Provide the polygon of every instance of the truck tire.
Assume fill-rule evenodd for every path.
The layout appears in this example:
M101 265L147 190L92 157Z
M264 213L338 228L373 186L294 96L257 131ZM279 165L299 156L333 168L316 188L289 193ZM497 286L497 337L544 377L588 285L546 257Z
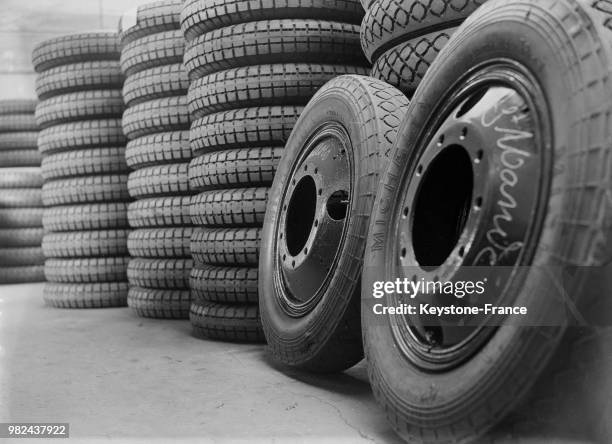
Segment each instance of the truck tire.
M153 34L178 29L180 25L180 13L183 2L180 0L163 0L141 5L140 4L137 8L130 10L119 19L119 36L122 47L132 42L137 39Z
M128 142L126 149L126 161L128 166L133 169L160 164L187 162L192 158L192 151L189 142L189 131L173 131L169 132L158 133L148 136L138 138Z
M379 182L379 173L384 169L401 121L406 112L408 101L400 91L378 80L361 76L341 76L326 84L307 105L288 141L269 194L268 208L263 226L259 271L259 301L263 327L273 358L282 363L315 372L332 372L346 370L363 358L360 325L360 280L369 216Z
M43 160L41 166L43 178L47 181L72 177L77 176L84 176L116 174L126 174L128 170L125 159L125 148L121 147L98 148L79 150L47 155Z
M189 275L190 271L193 266L193 262L191 258L169 259L131 258L127 270L128 280L131 286L160 289L189 289Z
M259 317L258 309L258 305L234 305L214 303L192 303L190 310L189 317L192 327L194 336L199 338L238 342L264 342L264 338Z
M14 228L12 229L0 228L0 245L7 248L40 246L43 238L44 229L40 228Z
M0 150L22 150L37 149L38 132L32 131L27 132L16 132L0 133Z
M29 283L42 282L45 280L44 271L44 265L33 265L31 266L4 267L0 267L0 283L5 284Z
M126 202L108 202L93 204L64 206L45 208L42 220L42 224L45 230L53 232L95 230L103 230L122 229L128 227L127 215L128 213L127 209L128 205Z
M0 249L0 267L13 267L26 266L43 265L45 258L41 247L39 246L8 248L3 246Z
M176 227L174 228L166 228L140 229L131 231L128 237L127 244L129 252L132 257L152 258L175 258L190 257L190 243L193 227Z
M80 177L56 180L45 183L42 188L42 198L45 206L66 205L85 203L101 203L111 201L127 201L130 199L127 189L127 175L104 175L98 176Z
M121 70L127 78L144 70L160 66L173 64L182 63L185 49L185 42L180 30L173 30L171 31L165 31L140 38L129 43L122 48L120 60Z
M191 196L176 196L172 197L150 198L129 203L128 214L129 225L133 228L155 228L187 226L191 225L190 212L190 208Z
M144 70L127 78L123 87L123 96L126 106L130 107L150 100L173 96L185 96L189 87L189 82L186 71L181 63L173 64L156 67Z
M0 208L0 228L34 228L42 226L42 220L43 208L10 208L8 209Z
M190 194L188 175L188 163L180 163L178 164L169 164L157 166L144 167L131 173L128 180L128 190L131 197L137 199L158 196L168 196L180 194Z
M363 281L362 327L369 376L375 396L395 431L406 441L449 442L478 440L526 400L534 422L565 397L583 422L593 423L577 399L570 399L576 384L589 383L589 397L593 396L593 372L604 371L604 367L589 368L596 360L579 360L583 372L573 383L553 371L556 364L566 369L575 365L565 352L577 348L572 336L578 332L592 301L585 297L590 286L589 273L611 263L612 241L606 221L612 209L604 196L610 195L610 162L609 131L601 124L612 111L612 92L605 83L612 73L611 12L601 2L490 0L462 24L433 63L413 99L399 133L392 161L381 179L367 240ZM424 317L375 315L371 302L373 282L413 273L416 279L444 276L447 281L459 281L468 274L480 280L487 273L508 272L491 276L496 287L486 293L486 303L526 308L528 316L504 316L491 323L481 318L441 318L434 327ZM552 387L556 398L537 399L542 381ZM385 306L394 304L398 298L389 294L379 301ZM600 312L603 325L610 325L610 309ZM587 320L585 329L595 332L604 330ZM587 144L595 150L588 158L580 154ZM437 297L429 299L437 307L449 306ZM481 171L497 171L480 183ZM423 237L426 232L452 235ZM482 306L479 300L470 300L470 305ZM469 272L478 265L478 275ZM481 193L485 187L494 194Z
M43 297L46 304L54 308L81 309L120 307L126 306L126 302L128 290L128 286L127 282L68 283L55 283L49 282L45 284L43 292Z
M201 301L208 302L216 302L226 304L258 304L258 269L255 267L230 267L207 265L201 265L191 269L190 280L190 288L195 302Z
M123 84L123 77L119 65L118 60L103 60L97 61L92 61L82 62L59 66L45 71L37 75L35 83L36 93L40 100L45 100L57 95L90 90L105 90L120 89Z
M191 206L191 220L194 225L209 226L237 227L242 226L261 226L265 214L269 188L263 187L257 188L241 188L221 190L206 191L192 197Z
M135 312L137 316L143 317L163 319L188 319L191 302L190 290L160 289L152 289L132 286L129 290L127 301L128 306Z
M79 283L122 282L127 279L127 269L129 257L94 257L92 258L56 259L48 259L45 263L45 274L46 278L49 282L62 283Z
M128 230L100 230L94 231L48 233L44 236L42 247L46 257L53 258L71 258L94 257L119 256L128 255L127 244Z
M121 116L124 109L123 99L120 90L100 90L82 91L58 95L40 102L37 107L36 112L36 121L41 128L47 128L51 126L63 123L68 123L73 121L112 118Z
M194 260L197 265L225 265L254 266L258 264L261 238L261 228L196 228L192 235L190 247L191 253Z
M11 167L32 167L41 165L41 157L40 152L36 149L24 149L8 150L0 149L0 167L4 168Z
M159 132L187 130L190 123L186 97L182 96L175 96L158 99L156 99L132 106L125 111L123 119L123 132L129 140Z
M80 149L125 145L126 139L122 131L121 122L121 118L115 119L103 119L60 124L44 129L39 133L38 142L38 147L41 153L45 155L55 152Z
M7 188L11 189L16 188L40 188L43 183L40 167L32 167L30 168L10 168L2 169L0 176L0 188Z

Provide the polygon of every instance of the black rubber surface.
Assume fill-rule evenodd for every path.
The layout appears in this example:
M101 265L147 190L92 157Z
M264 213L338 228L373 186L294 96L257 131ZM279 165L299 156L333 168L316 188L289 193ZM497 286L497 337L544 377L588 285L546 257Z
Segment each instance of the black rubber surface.
M38 207L42 207L42 195L40 188L11 188L9 189L0 189L0 208Z
M23 247L40 246L42 241L44 230L42 228L14 228L12 229L0 228L0 245L3 247Z
M128 257L98 257L96 258L56 259L47 259L45 266L45 276L49 282L66 283L89 283L112 282L121 282L126 280L127 276L126 271L129 259Z
M40 168L36 167L29 167L27 168L3 168L0 172L0 188L39 188L42 186L43 182Z
M200 266L208 264L215 265L227 265L254 266L258 264L261 238L261 228L197 228L193 233L190 247L192 256L196 264Z
M127 305L139 316L144 317L164 319L188 319L191 302L191 295L189 290L152 289L139 287L131 287L128 292Z
M135 139L127 143L126 151L126 162L130 168L135 169L143 167L168 163L173 163L188 162L192 156L192 152L189 141L189 131L174 131L170 132L159 133Z
M172 64L182 63L185 47L185 43L182 34L178 29L171 31L165 31L140 38L126 45L122 48L120 62L122 71L126 76L130 76L144 70L160 66Z
M133 139L160 132L185 130L189 128L190 122L186 96L174 96L158 99L154 99L131 107L126 110L123 117L123 131L128 139Z
M137 199L146 197L180 195L190 194L188 175L188 163L180 163L178 164L167 164L163 165L146 167L135 171L129 175L128 184L128 190L131 197Z
M171 258L190 257L190 243L193 227L172 227L168 228L138 229L131 231L128 236L127 245L129 252L132 257L157 258Z
M264 338L259 317L258 305L231 305L215 303L208 303L200 302L191 304L189 316L193 331L194 336L206 339L213 339L226 341L243 342L264 342Z
M201 265L191 270L190 279L190 287L193 295L194 301L201 301L225 303L230 304L256 304L258 301L258 269L255 267L230 267L207 265Z
M106 119L83 121L56 125L40 131L38 139L38 148L43 155L55 152L77 149L114 146L122 146L126 143L126 139L123 133L120 118L114 119Z
M43 208L8 208L10 209L0 208L0 227L5 228L31 228L40 227L42 223Z
M38 105L36 111L36 119L41 128L47 128L50 126L80 120L104 119L108 118L121 117L124 107L121 91L117 89L113 90L102 90L82 91L60 95L41 101Z
M38 132L31 131L29 132L14 132L0 133L0 150L34 149L37 149Z
M0 267L13 267L24 266L43 265L45 257L42 248L39 246L23 247L8 247L2 246L0 249Z
M42 188L42 198L45 206L62 205L67 205L81 203L101 203L111 201L128 201L130 198L127 189L127 175L104 175L100 176L94 176L59 179L45 183Z
M105 257L106 256L122 256L128 254L127 244L128 230L102 230L98 231L66 232L58 233L49 233L45 234L42 245L46 257L53 258Z
M43 225L46 230L55 232L68 231L94 230L120 229L128 227L127 212L128 203L124 202L108 202L104 203L82 205L62 206L46 208L44 212Z
M193 265L193 260L189 258L178 258L180 259L168 258L161 259L153 258L131 258L127 270L128 280L131 286L161 289L189 289L189 273Z
M256 188L240 188L223 190L205 191L193 197L191 203L191 219L194 225L235 227L244 226L261 226L265 215L268 192L268 187L260 187Z
M186 71L181 63L177 63L144 70L126 78L123 88L123 97L127 107L129 107L149 100L178 95L185 95L189 87L189 82Z
M43 297L47 305L57 308L70 308L74 309L95 308L122 307L126 306L128 287L127 282L76 283L52 283L50 282L45 285L43 292Z
M33 114L37 103L37 99L4 99L0 101L0 115L25 114Z
M178 227L191 225L190 210L191 196L149 198L133 202L129 204L128 218L131 228L137 228L173 227Z
M12 114L4 115L0 114L0 132L15 131L38 131L38 126L36 120L32 114Z
M116 60L106 60L82 62L59 66L45 71L37 75L35 85L37 94L41 101L57 95L88 90L100 90L121 89L123 82L123 76L120 69L118 59Z
M0 267L0 283L3 284L29 283L34 282L42 282L45 280L44 271L44 265L35 265L33 266L5 267Z
M42 160L42 174L45 180L50 180L75 176L88 176L101 174L124 173L128 173L128 168L125 161L125 148L119 147L110 147L108 148L97 148L71 151L48 155Z
M119 36L122 46L123 46L139 38L152 34L170 30L178 29L180 25L180 14L183 1L179 0L161 0L140 5L134 10L130 10L120 18L119 25ZM132 16L125 16L129 14Z
M25 167L40 166L42 157L40 153L37 149L18 149L14 150L6 149L0 149L0 167L4 168L11 167Z

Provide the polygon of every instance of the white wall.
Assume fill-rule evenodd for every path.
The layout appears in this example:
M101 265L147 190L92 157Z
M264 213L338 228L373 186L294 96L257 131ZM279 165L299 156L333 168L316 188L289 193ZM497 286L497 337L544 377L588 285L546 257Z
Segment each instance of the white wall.
M35 97L34 86L35 75L31 63L31 51L36 44L49 38L67 34L100 30L116 31L119 18L123 12L140 4L148 3L150 0L0 0L0 81L0 99L13 98L26 98Z

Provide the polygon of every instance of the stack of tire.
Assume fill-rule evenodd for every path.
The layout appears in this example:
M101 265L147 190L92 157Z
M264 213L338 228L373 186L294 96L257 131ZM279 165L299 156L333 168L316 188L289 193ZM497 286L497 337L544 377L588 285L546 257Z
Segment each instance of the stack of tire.
M0 283L12 283L35 282L44 280L43 266L44 258L41 247L43 233L42 224L42 215L40 159L36 146L38 131L34 115L36 100L1 100L0 105Z
M35 70L39 73L35 87L40 100L36 110L36 118L42 129L38 139L38 147L43 157L42 170L44 181L42 196L44 205L43 225L46 231L43 241L45 257L45 275L48 281L44 291L45 301L51 306L63 308L85 308L125 306L127 296L127 204L129 197L127 190L127 167L125 161L125 138L122 133L121 118L124 107L121 93L122 77L119 66L119 45L116 33L86 33L59 37L42 42L34 49L32 57Z
M366 12L361 28L361 43L364 52L373 65L371 76L384 81L396 87L409 97L413 94L431 64L462 22L487 0L410 0L406 1L390 0L361 0Z
M131 257L128 269L129 285L128 304L138 316L158 318L188 318L190 305L189 276L193 262L190 255L189 245L192 231L189 214L190 196L188 169L191 152L189 145L189 117L187 102L188 79L182 63L185 44L180 28L181 0L165 0L144 5L124 15L121 20L121 66L126 78L123 93L127 108L123 118L124 133L129 140L126 151L127 164L132 170L128 182L129 195L136 200L129 205L128 218L132 231L128 239L128 247Z
M190 280L193 301L190 313L194 334L199 337L233 341L263 341L263 335L258 309L258 261L261 233L269 187L287 139L304 106L317 90L330 79L343 74L368 73L367 62L360 49L359 24L364 14L358 0L310 0L265 2L260 0L190 0L185 3L181 17L181 25L186 41L185 63L190 79L188 99L192 121L190 139L194 157L188 170L191 188L201 193L194 197L191 208L191 220L196 227L190 243L194 264Z

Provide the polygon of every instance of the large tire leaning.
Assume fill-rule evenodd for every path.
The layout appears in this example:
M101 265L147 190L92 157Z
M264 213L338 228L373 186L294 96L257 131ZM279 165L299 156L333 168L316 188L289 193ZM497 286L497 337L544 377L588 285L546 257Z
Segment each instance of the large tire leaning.
M264 331L273 357L286 364L317 372L341 371L357 363L363 356L359 315L359 284L369 216L378 182L379 170L385 163L408 103L400 91L378 80L360 76L341 76L328 83L315 95L300 117L288 141L270 192L262 239L259 274L260 309ZM312 212L299 248L287 247L284 220L293 219L292 225L302 225L309 215L299 215L302 208L310 208ZM342 221L343 230L337 230L339 241L325 242L318 234L333 226L332 217L326 209L328 201L344 209L344 218L330 206L333 218ZM286 286L278 284L296 264L299 275L294 274L292 288L308 288L308 298L303 304L293 303L297 298ZM314 153L321 158L318 168L308 161L302 164L301 158L307 153ZM349 192L344 203L335 201L339 189ZM305 276L303 264L316 271L316 280ZM306 189L310 180L315 188L300 196L300 190ZM333 137L334 143L320 142ZM305 196L317 202L313 205ZM346 179L335 181L339 175Z
M612 68L610 12L594 1L562 1L490 0L458 29L427 73L409 107L406 121L402 124L388 170L381 179L369 230L364 267L362 321L365 352L372 389L395 431L408 442L465 442L477 440L523 401L535 406L538 400L531 397L545 385L552 386L557 379L552 369L567 366L568 339L577 327L568 327L568 305L580 313L588 302L582 298L587 269L609 263L612 258L612 240L609 229L612 203L604 197L610 195L610 135L603 122L612 112L612 92L607 84ZM402 263L418 276L462 276L470 265L487 265L486 272L505 269L522 270L501 280L505 305L528 308L528 319L515 316L501 318L496 325L486 324L472 337L450 349L452 342L443 342L444 336L417 335L420 323L407 324L407 317L375 315L372 303L372 282L391 280ZM436 188L454 193L460 182L451 178L461 165L455 161L448 177L436 174L433 165L447 153L459 153L452 143L463 147L474 183L457 221L464 220L465 229L455 230L457 238L436 262L418 259L423 253L415 240L424 238L435 245L436 224L417 236L422 190L411 195L409 190ZM485 179L503 180L501 188L490 186L491 193L503 192L506 196L499 207L496 195L479 195L479 167L498 172ZM564 271L562 297L544 269ZM510 245L503 253L484 236L493 220L500 224L489 233L498 244ZM425 207L435 216L457 202L448 201ZM581 414L580 419L591 434L597 431L596 418ZM491 143L469 143L489 131L495 136ZM494 84L507 90L489 104ZM564 384L555 388L559 397L573 389ZM392 307L397 297L376 300ZM594 148L589 156L580 154L586 145ZM597 437L596 441L610 442L610 437ZM516 205L505 206L509 195ZM602 315L610 326L609 310ZM432 265L435 273L418 265ZM464 335L468 326L453 332ZM426 165L433 152L437 160Z

